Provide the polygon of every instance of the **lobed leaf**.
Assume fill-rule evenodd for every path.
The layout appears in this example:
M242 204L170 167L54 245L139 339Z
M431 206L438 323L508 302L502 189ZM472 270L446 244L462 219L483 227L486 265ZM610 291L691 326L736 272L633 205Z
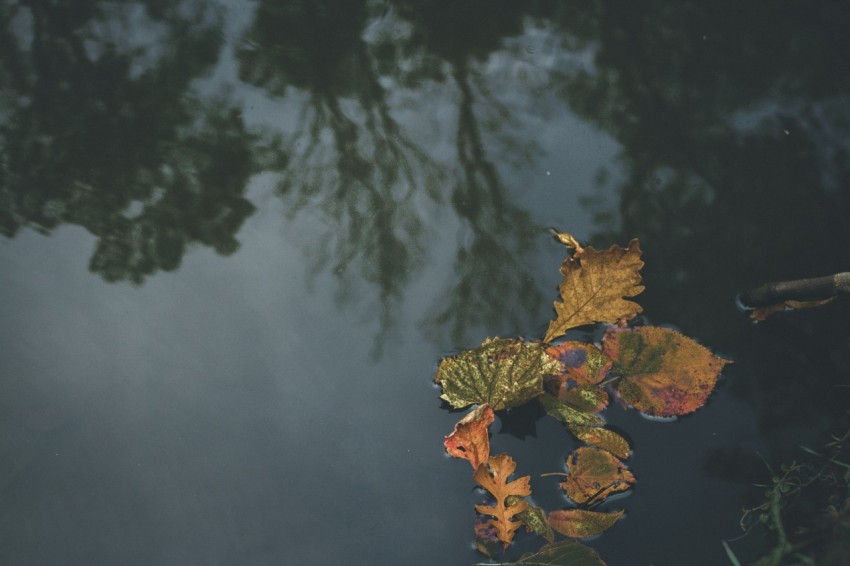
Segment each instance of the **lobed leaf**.
M559 287L561 301L553 303L557 317L550 323L543 341L548 342L566 333L569 329L587 324L631 319L643 310L638 304L623 298L636 296L644 290L639 273L644 264L640 257L641 253L639 241L634 238L626 249L615 246L599 251L590 246L582 249L571 235L556 233L560 241L576 251L560 266L564 278Z
M522 523L513 518L527 509L528 503L524 500L513 500L509 503L506 499L511 496L524 497L531 494L530 483L530 476L525 476L509 482L509 478L516 468L515 462L506 454L501 454L489 458L488 463L480 465L474 474L473 479L495 497L496 504L492 506L482 505L476 505L476 512L492 516L490 523L496 530L499 539L506 547L511 543L515 531Z
M558 373L560 369L559 363L546 354L543 344L539 342L527 342L521 339L510 339L488 338L478 347L444 359L439 366L435 380L443 389L441 397L457 409L473 404L489 404L494 411L521 405L543 393L544 376Z

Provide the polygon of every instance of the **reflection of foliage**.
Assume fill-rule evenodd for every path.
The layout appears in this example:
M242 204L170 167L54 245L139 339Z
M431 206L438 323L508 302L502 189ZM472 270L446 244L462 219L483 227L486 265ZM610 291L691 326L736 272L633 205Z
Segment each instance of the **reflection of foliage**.
M805 6L792 2L773 3L768 9L717 4L650 2L623 3L614 10L599 3L578 13L565 10L553 16L564 33L563 48L592 55L592 64L564 68L560 78L562 96L576 112L612 135L623 146L616 190L619 198L617 235L636 234L651 248L644 277L652 283L643 301L662 319L701 321L700 337L729 352L747 344L754 377L731 385L759 408L761 425L778 459L786 449L778 433L791 427L820 432L846 422L847 395L831 395L837 376L846 375L848 322L847 307L836 304L833 313L809 310L751 328L730 305L736 292L764 281L793 279L846 270L846 255L832 253L829 243L850 241L850 204L848 152L850 136L848 36L840 31L850 25L850 6L833 3Z
M428 323L432 332L447 325L456 339L477 323L495 326L506 320L516 327L524 312L539 306L540 292L522 276L520 258L531 249L533 234L527 213L511 203L494 164L488 158L473 103L486 95L472 86L470 60L481 59L498 46L504 34L521 31L521 9L514 8L492 12L499 15L481 24L479 10L444 2L392 5L391 11L375 15L368 3L330 0L319 2L262 3L239 53L241 78L277 96L292 94L289 87L305 91L305 102L292 135L284 142L293 159L278 188L293 215L308 207L318 207L334 229L321 240L316 267L329 266L339 278L347 281L355 273L378 287L382 307L381 322L385 333L393 322L392 307L419 264L424 251L424 202L446 200L441 187L447 176L405 133L392 112L387 84L415 86L426 80L447 81L449 69L460 94L456 141L459 170L453 172L451 204L472 233L472 242L459 250L454 267L461 275L448 300L442 302ZM505 289L522 289L522 309L507 308L496 299ZM383 23L366 33L365 28L379 20Z
M349 279L352 268L360 269L363 279L378 286L382 309L381 319L383 332L389 331L392 320L391 307L422 258L424 226L418 207L420 190L435 199L440 174L427 156L407 139L392 116L367 43L361 38L367 10L363 2L325 2L262 3L240 55L240 76L276 95L283 95L288 85L308 91L307 105L300 114L295 132L285 142L293 158L279 185L279 192L290 204L288 215L293 216L308 206L319 208L334 231L323 238L316 261L319 268L333 260L332 270L340 279Z
M88 1L70 4L26 2L0 7L0 42L6 55L0 68L3 79L0 95L11 107L0 119L0 146L4 155L0 186L0 232L11 238L24 226L46 233L65 223L81 225L99 239L89 267L109 281L127 279L138 282L156 271L177 269L187 246L196 241L229 255L239 246L233 235L254 208L241 195L252 166L249 141L239 114L222 102L200 103L191 93L190 82L212 68L220 46L219 21L212 12L199 5L150 3L142 13L119 5ZM131 32L136 27L157 38L155 46L133 44L145 37Z
M441 360L434 381L443 389L441 397L456 409L477 404L443 441L450 456L468 460L475 467L474 479L496 498L496 507L476 506L476 511L497 517L488 524L497 531L491 532L476 519L476 548L490 557L495 553L494 536L508 548L520 523L551 542L553 530L572 538L594 537L617 523L624 511L607 512L591 509L614 494L629 490L636 478L622 460L629 458L632 449L625 438L604 426L606 421L598 415L608 404L608 393L601 389L618 381L617 394L622 401L651 416L675 416L688 414L703 406L715 385L725 362L697 343L673 330L647 326L628 330L622 308L623 280L631 287L640 281L640 244L634 239L627 250L615 246L603 251L582 248L573 236L555 231L558 240L573 251L561 270L565 283L582 272L595 279L603 269L607 274L599 279L611 285L560 285L562 303L557 316L564 321L555 337L572 328L597 322L617 323L606 331L601 349L581 342L565 341L557 345L513 339L487 339L478 347ZM538 508L531 514L524 498L532 494L527 477L513 482L524 487L513 494L492 487L481 479L497 479L496 486L512 485L506 482L517 467L507 454L489 458L488 428L494 419L493 411L519 407L537 398L547 413L563 421L576 438L590 445L577 448L567 459L567 473L542 474L566 476L560 487L577 507L548 513ZM592 317L581 318L588 302L600 297ZM626 312L631 317L642 308L631 302ZM628 254L630 261L619 261Z
M808 450L814 457L805 462L793 462L781 465L781 474L772 473L771 483L765 487L765 500L756 507L746 510L741 522L743 528L748 530L760 524L764 524L777 541L770 552L756 562L757 566L779 566L790 564L844 565L850 563L850 430L842 437L834 437L824 448L823 454Z

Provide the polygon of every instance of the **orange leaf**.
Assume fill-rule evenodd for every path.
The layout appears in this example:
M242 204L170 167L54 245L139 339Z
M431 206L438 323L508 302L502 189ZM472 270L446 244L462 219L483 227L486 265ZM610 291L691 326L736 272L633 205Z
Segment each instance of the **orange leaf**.
M549 522L553 529L571 538L587 538L595 536L608 529L622 517L624 510L611 513L598 512L581 509L570 509L550 512L549 517Z
M476 482L493 495L496 501L496 506L476 505L476 512L493 516L489 523L497 530L498 537L506 548L511 542L515 531L523 523L512 519L518 514L524 511L528 506L527 501L516 501L509 505L505 500L512 495L523 497L531 495L530 482L530 476L525 476L512 481L507 481L516 468L516 464L508 454L501 454L489 458L488 464L481 464L475 472L473 477Z
M724 365L730 362L716 356L695 341L671 329L646 326L630 330L613 327L607 331L603 341L603 349L614 361L612 372L622 376L617 386L618 395L628 404L642 412L654 416L666 416L683 415L694 411L703 405L713 390Z
M444 444L447 451L452 457L467 459L475 470L488 460L490 449L488 429L490 424L494 421L494 414L489 405L483 404L472 410L456 424L452 433L445 438Z
M580 447L570 454L566 462L568 473L566 478L560 485L570 499L579 504L601 501L612 494L628 490L636 481L634 476L619 459L608 452L592 447Z
M621 319L629 320L643 310L639 305L623 298L636 296L644 290L639 272L644 265L640 258L641 252L638 239L633 239L626 249L615 246L599 251L589 246L583 249L579 248L562 264L561 269L564 279L559 287L561 302L553 303L558 318L550 323L543 342L549 342L565 333L568 329L597 322L615 322ZM570 243L576 241L562 233L558 239L572 249L576 247Z

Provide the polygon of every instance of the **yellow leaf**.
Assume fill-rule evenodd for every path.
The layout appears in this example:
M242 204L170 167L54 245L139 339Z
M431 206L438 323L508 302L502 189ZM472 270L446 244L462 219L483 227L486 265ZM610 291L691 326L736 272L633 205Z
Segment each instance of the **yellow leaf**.
M494 517L489 523L496 529L499 538L506 547L510 544L517 528L523 523L518 520L514 522L513 518L528 508L528 503L524 500L507 502L507 497L512 496L524 497L531 494L530 481L530 476L525 476L512 481L507 481L516 468L516 463L506 453L490 457L487 464L481 464L475 472L473 477L476 482L494 496L496 502L495 506L476 505L476 512Z
M633 239L626 249L615 246L599 251L589 246L583 249L569 243L576 241L568 234L555 233L561 242L576 250L562 265L561 269L564 279L559 287L561 302L555 302L556 320L551 321L543 342L550 342L572 328L598 322L614 322L631 319L643 310L638 304L623 298L634 297L644 290L639 272L644 264L640 258L641 252L638 239Z
M627 459L631 453L631 448L627 440L617 433L610 429L598 426L569 426L569 430L577 439L591 445L601 448L610 452L621 459Z

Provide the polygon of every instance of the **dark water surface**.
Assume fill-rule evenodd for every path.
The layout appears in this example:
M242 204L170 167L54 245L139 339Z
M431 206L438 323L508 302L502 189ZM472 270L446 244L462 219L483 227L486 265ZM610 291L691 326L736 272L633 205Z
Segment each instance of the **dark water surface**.
M706 408L675 423L655 423L613 406L606 418L632 440L636 489L609 507L627 509L624 521L591 543L609 565L728 565L721 541L739 537L741 509L758 503L768 469L847 430L850 392L850 301L778 316L754 327L732 304L736 291L765 282L846 271L850 265L850 4L839 2L706 3L681 1L592 3L480 1L84 2L5 1L0 8L0 365L0 564L471 564L480 559L471 546L475 493L468 464L445 458L441 441L461 415L442 408L432 381L438 359L492 336L542 337L550 316L564 250L545 231L553 225L601 246L642 238L647 291L639 298L649 322L671 324L734 361ZM493 450L509 452L532 478L536 501L552 509L566 506L554 480L536 474L559 470L574 444L560 424L519 411L494 423ZM759 529L730 544L743 562L757 558L774 540ZM541 541L521 536L520 550L537 549Z

